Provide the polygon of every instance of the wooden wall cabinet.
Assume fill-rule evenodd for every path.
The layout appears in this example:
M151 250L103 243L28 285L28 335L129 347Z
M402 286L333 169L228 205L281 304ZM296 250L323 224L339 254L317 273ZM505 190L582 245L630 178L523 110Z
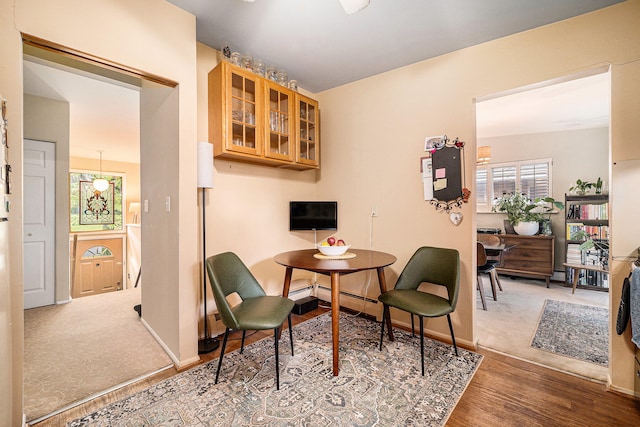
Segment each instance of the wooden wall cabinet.
M514 234L504 234L499 236L504 245L514 245L514 247L503 253L502 263L498 269L499 274L537 278L542 278L546 280L547 288L554 271L554 246L555 236L551 235L542 235L526 236Z
M296 102L296 131L297 136L296 155L296 162L313 167L317 167L319 160L319 122L318 105L317 101L297 93Z
M214 145L214 157L253 163L298 170L314 169L319 168L319 118L317 102L294 91L244 69L227 62L222 62L209 73L209 139Z

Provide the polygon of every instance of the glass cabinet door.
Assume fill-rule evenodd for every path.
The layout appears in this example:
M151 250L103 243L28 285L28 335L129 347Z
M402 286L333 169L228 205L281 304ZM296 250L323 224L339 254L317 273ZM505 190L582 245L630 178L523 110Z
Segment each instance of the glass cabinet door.
M293 93L289 90L275 83L270 82L266 82L266 97L268 101L267 116L267 127L266 132L268 136L266 143L265 156L272 158L283 160L293 161L294 157L294 152L292 144L292 136L294 132L293 121L290 116L293 111Z
M301 95L300 94L297 105L298 137L297 156L296 161L300 163L316 166L319 164L319 145L318 106L317 102Z
M259 128L261 121L258 113L257 102L258 87L257 76L233 68L230 73L230 85L231 90L230 105L231 119L230 134L226 142L226 148L229 150L258 155L260 154L260 146L259 141L260 135Z

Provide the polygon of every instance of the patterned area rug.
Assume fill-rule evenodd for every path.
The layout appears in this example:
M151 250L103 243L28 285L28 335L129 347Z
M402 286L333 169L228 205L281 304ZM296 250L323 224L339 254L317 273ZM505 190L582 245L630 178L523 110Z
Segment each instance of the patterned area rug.
M546 300L536 332L531 344L532 347L608 367L608 337L609 313L607 308L596 307L551 300Z
M294 358L290 353L287 333L283 334L280 349L280 391L275 386L273 339L265 339L246 347L242 355L237 351L225 355L218 385L214 384L217 359L176 376L73 422L69 426L305 426L391 426L402 425L443 426L482 360L482 355L461 349L457 358L451 346L425 338L425 376L421 377L419 339L395 328L395 342L384 341L383 350L379 351L380 324L357 317L342 315L340 322L340 374L336 378L332 374L331 332L330 316L326 314L294 327Z

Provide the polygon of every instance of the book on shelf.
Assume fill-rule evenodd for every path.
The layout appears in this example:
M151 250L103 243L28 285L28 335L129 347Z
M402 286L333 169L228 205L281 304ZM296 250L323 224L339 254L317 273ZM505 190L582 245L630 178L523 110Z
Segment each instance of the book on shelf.
M570 264L581 264L582 260L582 252L579 244L567 244L566 262Z
M608 220L608 203L603 203L601 204L569 204L567 207L567 219L588 220Z
M607 240L609 239L609 227L606 225L586 225L583 223L566 223L566 240L580 240L573 237L577 232L582 231L586 233L594 239Z

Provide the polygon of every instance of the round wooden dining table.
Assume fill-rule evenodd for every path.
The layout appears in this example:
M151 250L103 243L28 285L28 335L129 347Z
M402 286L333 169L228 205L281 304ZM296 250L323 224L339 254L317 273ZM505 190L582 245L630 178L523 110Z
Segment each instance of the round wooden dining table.
M313 255L320 254L317 249L306 249L280 253L274 257L275 262L286 267L282 296L288 297L293 269L300 269L331 276L331 307L332 329L333 359L333 375L337 376L339 372L339 338L340 276L366 270L376 269L381 293L387 292L384 268L392 264L397 260L395 256L383 252L359 249L349 249L343 258L329 258ZM394 341L390 318L386 318L389 339Z

